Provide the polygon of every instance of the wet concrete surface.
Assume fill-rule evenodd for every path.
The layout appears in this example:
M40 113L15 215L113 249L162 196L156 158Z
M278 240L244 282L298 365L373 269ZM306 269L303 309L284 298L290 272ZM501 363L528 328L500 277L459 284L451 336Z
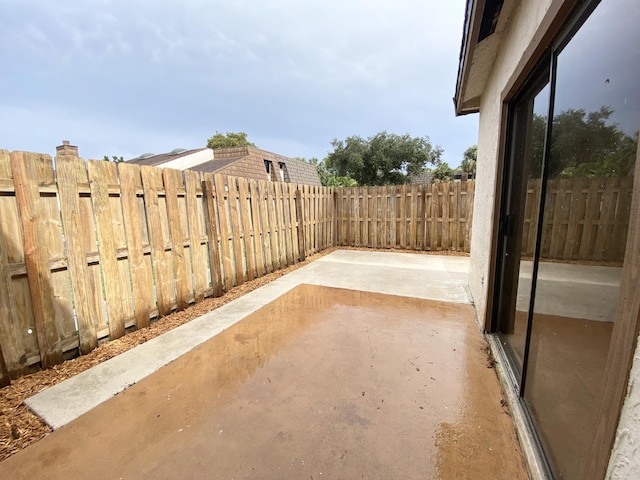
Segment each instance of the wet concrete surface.
M27 399L25 403L55 430L67 424L141 380L297 286L301 284L308 284L458 303L472 303L467 289L468 257L421 255L409 253L343 250L337 250L317 260L194 320L43 391ZM83 396L76 395L76 391L83 391Z
M173 478L322 479L527 478L510 418L501 405L501 391L494 370L487 367L485 344L475 326L472 306L467 305L302 284L110 400L102 404L0 464L0 478Z

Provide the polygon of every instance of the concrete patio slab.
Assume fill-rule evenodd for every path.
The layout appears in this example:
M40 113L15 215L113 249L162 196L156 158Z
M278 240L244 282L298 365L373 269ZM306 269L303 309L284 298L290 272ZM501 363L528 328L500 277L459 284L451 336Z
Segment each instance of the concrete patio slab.
M39 393L24 402L53 429L59 428L146 377L295 287L303 283L458 303L471 303L467 288L468 257L422 255L386 252L338 250L207 314Z
M527 479L510 416L503 410L501 389L494 371L487 367L486 344L477 330L472 305L303 284L287 290L284 294L125 391L0 464L0 477L16 479L47 478L182 478L311 479L336 478L381 479L468 478Z

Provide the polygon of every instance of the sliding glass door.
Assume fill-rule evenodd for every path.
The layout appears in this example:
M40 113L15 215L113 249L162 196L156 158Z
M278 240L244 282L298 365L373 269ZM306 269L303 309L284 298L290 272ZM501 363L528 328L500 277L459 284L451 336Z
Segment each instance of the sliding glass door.
M630 210L634 171L638 153L638 132L640 124L640 12L634 0L605 0L577 14L574 22L554 46L517 98L511 102L499 251L500 265L496 302L495 328L510 361L515 385L528 410L551 469L557 478L581 478L594 434L604 372L614 320L630 215L640 214Z

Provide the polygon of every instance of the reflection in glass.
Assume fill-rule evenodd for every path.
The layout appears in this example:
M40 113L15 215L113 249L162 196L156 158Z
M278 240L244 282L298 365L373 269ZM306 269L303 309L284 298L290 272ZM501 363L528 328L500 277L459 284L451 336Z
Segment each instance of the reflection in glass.
M558 56L556 91L542 226L542 237L524 395L555 475L559 478L583 478L582 469L590 453L616 306L627 231L640 121L640 50L639 9L630 1L610 1L604 0Z
M519 373L521 373L524 357L532 281L532 262L536 241L538 222L538 206L540 202L542 160L544 153L544 142L546 127L546 117L549 107L549 84L545 82L537 94L525 98L516 107L516 120L522 127L518 138L513 139L517 144L512 175L514 202L515 206L510 214L517 222L517 231L514 232L513 258L515 270L518 274L516 287L516 294L511 297L516 303L510 307L511 312L502 316L508 323L503 322L500 329L502 343Z

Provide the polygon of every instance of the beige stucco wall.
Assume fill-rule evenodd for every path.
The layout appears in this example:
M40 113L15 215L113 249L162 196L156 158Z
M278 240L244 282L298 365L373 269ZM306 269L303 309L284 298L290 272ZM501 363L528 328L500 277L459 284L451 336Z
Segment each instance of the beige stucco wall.
M612 453L610 459L606 478L619 480L640 477L640 347L635 352L627 394L621 414Z
M511 13L510 27L506 31L492 71L481 99L479 129L476 188L472 232L469 286L474 300L480 325L484 325L488 301L488 283L494 213L491 207L494 203L497 185L503 109L503 93L514 73L521 69L524 62L523 54L530 45L538 41L541 35L540 26L548 23L563 2L556 0L537 0L520 3Z

